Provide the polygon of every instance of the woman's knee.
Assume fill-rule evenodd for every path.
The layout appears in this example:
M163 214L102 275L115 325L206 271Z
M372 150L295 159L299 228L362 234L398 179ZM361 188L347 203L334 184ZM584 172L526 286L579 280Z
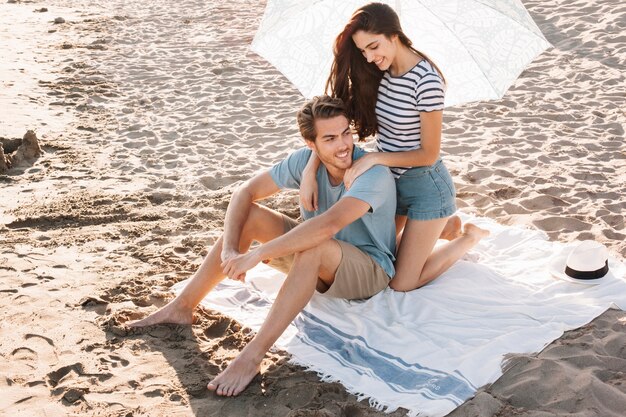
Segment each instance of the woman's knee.
M400 292L407 292L412 290L416 288L405 281L401 281L393 279L389 282L389 287L395 291Z
M408 292L420 287L420 282L421 274L406 274L397 272L393 279L391 279L389 283L389 287L394 290L400 292Z

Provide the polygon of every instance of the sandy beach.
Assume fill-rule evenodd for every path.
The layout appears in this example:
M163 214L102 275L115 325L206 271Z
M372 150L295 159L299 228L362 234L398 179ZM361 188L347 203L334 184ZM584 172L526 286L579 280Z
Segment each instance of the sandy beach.
M65 0L0 2L0 138L20 140L29 129L36 133L43 155L0 172L0 391L0 414L8 416L403 416L404 409L387 414L372 409L336 383L321 382L316 374L290 364L287 353L274 349L263 361L263 371L238 398L219 398L205 389L207 381L220 372L251 337L251 330L215 311L200 309L194 326L165 326L131 331L123 324L153 311L173 297L169 288L194 273L211 244L219 237L230 195L239 184L302 146L294 115L304 98L279 72L249 49L266 3L247 0L221 1L144 2ZM565 242L590 239L603 243L618 260L626 257L626 3L619 1L522 1L552 46L525 70L503 99L445 109L442 153L457 188L457 204L463 212L490 218L504 225L520 225L545 231L551 241ZM610 309L584 327L567 332L541 352L515 356L507 360L502 377L448 416L622 416L626 414L626 312ZM295 218L299 215L297 193L283 193L267 201L269 206Z

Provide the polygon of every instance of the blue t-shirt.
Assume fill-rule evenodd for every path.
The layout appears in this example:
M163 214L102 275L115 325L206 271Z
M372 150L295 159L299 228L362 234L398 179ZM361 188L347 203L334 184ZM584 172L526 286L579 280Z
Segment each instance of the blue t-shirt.
M369 212L342 229L335 235L335 239L347 242L357 247L371 256L384 270L392 278L395 272L393 263L395 259L395 226L396 192L395 182L388 168L380 165L374 166L357 178L347 192L343 182L335 187L331 184L327 169L321 163L317 172L318 192L318 211L307 211L300 207L303 219L307 220L323 213L329 209L343 197L352 197L366 202L370 207ZM271 168L270 175L279 188L299 189L302 177L302 173L308 161L312 151L308 148L303 148L291 154L284 160ZM353 161L366 154L361 148L354 146Z

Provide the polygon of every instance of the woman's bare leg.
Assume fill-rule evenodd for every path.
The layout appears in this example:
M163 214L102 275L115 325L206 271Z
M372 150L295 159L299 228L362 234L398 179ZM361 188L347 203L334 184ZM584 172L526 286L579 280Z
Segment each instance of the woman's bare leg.
M484 237L488 236L489 232L472 224L465 225L462 235L434 249L436 243L449 223L449 219L445 218L425 221L407 220L397 252L396 267L396 274L390 282L390 287L397 291L409 291L427 284L439 276L463 256Z
M451 241L461 236L462 234L462 222L459 216L453 215L447 219L447 222L444 227L438 239L443 239ZM407 216L396 215L395 219L396 231L396 248L399 248L402 237L402 233L407 221Z

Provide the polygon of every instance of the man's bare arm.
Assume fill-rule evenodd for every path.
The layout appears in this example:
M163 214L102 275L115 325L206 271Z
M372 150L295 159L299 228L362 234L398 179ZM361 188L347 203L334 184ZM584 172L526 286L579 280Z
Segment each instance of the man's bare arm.
M322 214L306 221L294 228L284 235L265 244L258 247L257 249L261 259L270 258L275 258L302 251L312 248L330 239L343 228L367 213L370 208L369 204L359 199L351 197L345 197L332 206L329 210Z
M246 254L233 258L223 264L224 271L230 278L236 278L240 276L264 259L276 258L312 248L330 239L343 228L367 213L370 208L368 203L353 197L344 197L331 208L323 214L308 220L291 230L287 233L250 251Z
M239 187L233 194L226 212L224 227L222 261L239 254L239 246L241 233L244 225L248 218L251 206L253 202L266 198L276 193L280 190L272 178L268 171L252 178Z

